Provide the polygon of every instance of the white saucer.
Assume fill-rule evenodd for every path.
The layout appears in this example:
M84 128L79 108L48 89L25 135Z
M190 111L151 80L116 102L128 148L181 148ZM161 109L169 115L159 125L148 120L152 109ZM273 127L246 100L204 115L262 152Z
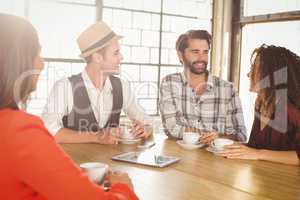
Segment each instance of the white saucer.
M182 147L186 149L191 150L203 147L204 146L206 145L201 143L195 144L187 144L182 141L184 140L177 140L176 143L180 145Z
M141 138L129 139L119 138L121 139L117 140L123 144L133 144L137 143L141 141Z
M218 155L219 151L210 146L206 148L207 151L215 154L216 155Z

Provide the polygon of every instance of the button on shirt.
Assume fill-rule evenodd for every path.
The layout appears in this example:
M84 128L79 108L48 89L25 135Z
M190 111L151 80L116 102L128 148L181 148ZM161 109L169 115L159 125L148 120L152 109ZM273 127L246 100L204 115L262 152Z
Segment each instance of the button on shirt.
M247 141L246 133L240 100L237 92L234 88L232 83L220 79L214 76L208 75L207 87L204 93L200 96L197 95L189 84L184 73L174 73L176 74L167 75L162 81L160 88L160 108L164 129L167 135L172 136L177 138L181 138L185 127L193 127L201 130L210 131L216 131L221 134L230 135L234 134L236 139L240 141Z
M46 126L51 134L54 135L63 127L62 118L66 115L70 113L73 107L73 96L72 87L70 82L67 77L56 82L51 92L46 105L42 114L42 118ZM88 75L85 69L82 73L82 77L90 100L92 109L100 128L104 127L110 116L112 109L113 98L112 91L112 86L109 78L107 78L101 91L94 86ZM127 114L130 119L135 119L145 124L151 124L149 117L145 115L143 109L136 103L134 95L131 90L128 82L121 79L122 88L123 92L123 111Z

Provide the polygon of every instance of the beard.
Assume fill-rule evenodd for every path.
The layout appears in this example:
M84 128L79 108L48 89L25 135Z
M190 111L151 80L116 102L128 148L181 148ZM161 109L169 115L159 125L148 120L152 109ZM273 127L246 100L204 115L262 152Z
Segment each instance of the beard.
M200 75L204 73L205 73L209 72L207 70L207 64L208 64L207 62L202 60L203 61L195 61L193 62L189 61L185 58L183 58L183 63L185 67L189 68L190 71L194 74Z

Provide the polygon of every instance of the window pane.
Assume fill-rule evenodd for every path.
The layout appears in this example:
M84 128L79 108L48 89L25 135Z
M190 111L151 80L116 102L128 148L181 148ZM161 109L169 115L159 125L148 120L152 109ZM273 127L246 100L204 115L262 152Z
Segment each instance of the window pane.
M164 64L170 64L181 65L181 63L180 63L177 55L177 51L175 49L175 47L173 48L162 49L161 56L161 63Z
M147 114L156 114L157 93L158 91L157 86L157 82L138 82L140 83L133 82L132 85L132 89L134 92L138 104L144 109Z
M126 8L133 9L142 10L143 8L143 1L141 0L123 0L123 6L121 7Z
M157 106L156 108L157 102L157 100L155 99L138 99L138 104L145 109L146 113L151 114L156 114Z
M177 39L179 35L180 34L176 33L166 32L168 33L163 33L162 38L162 47L167 48L175 49L173 48L175 48L175 44Z
M161 6L161 0L143 0L143 10L145 10L155 12L160 12L161 8L160 10Z
M151 30L155 30L159 31L160 29L160 15L152 14L151 17Z
M141 63L149 63L150 61L150 48L142 47L133 47L132 50L132 59L134 62Z
M95 5L96 1L95 3L96 0L60 0L60 2L76 3L77 3L89 5Z
M0 13L4 13L13 14L19 16L25 17L25 0L1 0L0 3Z
M254 93L249 92L249 81L247 75L250 69L250 60L251 54L253 50L263 44L281 46L285 47L297 54L300 55L300 21L295 21L291 22L278 22L258 24L254 24L246 25L243 29L242 53L241 57L240 86L240 95L244 112L245 121L248 132L250 132L253 120L254 112L254 103L256 96ZM284 30L284 33L281 31Z
M209 19L200 19L194 18L178 17L163 15L163 25L162 42L162 46L163 48L161 58L162 58L161 63L164 64L180 64L178 60L176 51L175 50L175 45L177 38L178 40L179 35L191 29L203 29L208 31L211 32L211 20Z
M161 63L166 64L170 63L169 62L169 58L168 55L169 57L168 50L169 49L164 49L166 48L162 49L161 50Z
M123 44L130 45L140 46L141 42L141 31L136 29L123 29L123 34L124 38L121 40L123 40Z
M104 6L117 7L123 7L123 0L103 0L103 4Z
M141 29L145 29L147 30L151 29L151 14L146 13L134 12L133 15L133 28Z
M153 64L157 64L159 60L159 49L157 48L151 48L151 52L150 50L151 55L150 55L151 57L151 61L149 61Z
M157 47L159 46L159 32L157 31L148 31L144 30L143 32L142 30L142 46Z
M142 82L138 83L134 83L134 91L137 98L137 99L141 99L142 98L146 99L148 98L153 99L157 98L157 82Z
M126 45L122 45L121 49L121 53L123 56L123 61L121 62L131 62L131 47Z
M43 57L66 58L77 58L80 53L77 45L76 40L80 33L89 25L95 22L96 16L95 7L91 6L86 6L65 4L49 1L30 0L29 15L29 20L31 21L38 31L40 39L43 49ZM53 14L53 10L55 10L55 14ZM78 13L82 13L79 16Z
M138 100L146 110L147 113L156 114L157 84L159 56L160 26L160 20L161 0L103 0L104 5L103 14L103 20L111 26L116 33L125 36L121 41L122 47L121 51L124 57L123 62L131 64L121 64L121 77L128 80L137 93ZM76 40L80 33L88 26L95 22L96 18L96 13L95 0L62 0L58 1L50 0L45 1L37 0L2 0L0 3L0 12L8 12L23 16L28 16L29 19L38 30L42 47L42 54L44 57L59 58L78 58L80 52L77 46ZM211 32L212 4L212 0L164 0L161 59L161 64L169 64L180 65L177 56L175 48L175 43L179 34L191 29L206 29ZM55 81L61 78L66 77L81 72L84 67L84 63L67 63L51 62L46 65L45 69L40 77L42 83L39 83L37 91L33 95L34 99L30 102L32 112L40 113L48 95ZM162 66L160 74L161 78L168 74L180 71L182 71L182 67L170 67ZM145 65L141 66L137 63L149 63L156 65L152 66ZM177 14L181 16L170 16L165 13ZM146 13L142 11L149 11L155 13ZM118 8L124 8L129 10L116 9Z
M107 8L103 9L103 14L102 18L105 23L110 24L112 25L113 23L113 9L110 9Z
M112 10L113 15L112 18L113 21L112 22L113 27L124 28L131 28L132 26L132 13L131 11L127 11L114 9L115 10ZM105 17L105 12L104 15ZM105 8L104 10L106 10ZM110 8L109 10L111 10Z
M162 66L160 72L160 78L161 80L167 75L179 72L182 72L183 71L183 67L181 66L177 67L173 67L165 66L167 67Z
M158 81L157 80L158 74L158 67L156 66L141 66L141 81L154 82Z
M126 80L130 82L138 82L140 79L140 66L138 65L128 65L122 64L121 67L121 78Z
M148 90L149 94L148 92L149 97L156 98L157 98L158 93L157 82L152 82L148 84L149 92Z
M170 64L174 64L181 65L181 64L177 55L177 51L174 49L170 49L169 52L169 62Z
M163 18L163 31L166 32L172 32L179 33L180 34L185 32L190 29L204 29L209 31L210 33L211 27L211 19L206 19L190 18L178 17L172 16L168 16L164 15Z
M259 15L275 13L293 11L300 10L300 0L287 0L283 1L279 0L245 0L244 3L244 15L247 16Z
M182 15L189 16L194 16L198 18L210 19L212 16L212 0L200 0L202 1L196 0L164 0L163 3L163 8L164 8L163 12L166 13Z
M137 12L133 10L125 11L118 9L114 9L104 8L103 17L106 22L112 27L115 32L124 36L122 40L123 53L125 58L123 62L138 63L152 63L156 64L159 62L158 57L159 37L159 26L160 20L159 15L140 12Z
M124 8L136 10L140 10L156 12L160 12L160 10L161 0L122 0L103 0L103 3L105 7L109 6L110 7L120 8Z
M85 65L85 63L69 63L63 62L65 63L59 62L45 62L45 68L40 75L39 78L36 91L31 94L31 97L29 102L27 106L27 111L30 113L40 116L46 103L48 97L55 82L63 78L66 78L74 74L78 74L79 73L84 69Z

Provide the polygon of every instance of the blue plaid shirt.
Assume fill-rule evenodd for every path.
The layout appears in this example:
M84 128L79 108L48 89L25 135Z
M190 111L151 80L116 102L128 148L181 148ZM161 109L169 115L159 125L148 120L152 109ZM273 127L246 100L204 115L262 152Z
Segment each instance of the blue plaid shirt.
M167 135L177 138L181 138L185 127L191 127L207 131L216 131L221 134L234 136L236 140L245 142L247 140L246 131L240 100L237 92L232 83L222 80L214 76L208 75L207 86L206 90L200 97L195 93L193 89L188 83L184 73L176 73L174 74L170 74L163 78L160 88L160 99L159 104L164 130Z

